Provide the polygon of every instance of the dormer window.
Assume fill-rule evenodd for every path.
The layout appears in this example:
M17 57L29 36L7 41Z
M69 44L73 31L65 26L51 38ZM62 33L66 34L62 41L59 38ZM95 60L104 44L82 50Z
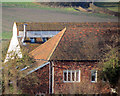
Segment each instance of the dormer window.
M35 38L30 38L31 42L31 43L35 43Z
M42 40L44 42L48 41L47 40L47 38L43 37Z

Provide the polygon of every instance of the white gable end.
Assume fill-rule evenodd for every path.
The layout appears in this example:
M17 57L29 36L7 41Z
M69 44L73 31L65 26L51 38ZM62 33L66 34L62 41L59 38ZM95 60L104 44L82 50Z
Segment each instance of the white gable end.
M20 47L17 36L17 27L16 22L14 22L13 29L13 35L11 39L11 40L7 53L4 63L8 61L8 59L10 59L13 54L17 54L19 58L22 58L22 54L20 48ZM12 57L12 59L13 59L13 58Z

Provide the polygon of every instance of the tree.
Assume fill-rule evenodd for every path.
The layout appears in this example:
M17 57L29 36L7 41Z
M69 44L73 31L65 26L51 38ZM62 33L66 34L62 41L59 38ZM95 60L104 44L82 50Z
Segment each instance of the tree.
M118 51L115 50L117 49L112 49L106 56L105 60L103 60L103 65L102 74L105 79L109 82L112 88L118 87L117 86L118 82L120 78L120 62L118 56L119 58L118 54L119 56Z
M108 50L104 52L106 52L103 59L102 58L101 66L102 64L102 69L101 74L102 78L106 79L110 85L110 86L114 91L114 93L116 89L117 91L119 86L118 84L120 79L120 62L119 58L120 54L119 55L120 48L119 43L120 45L120 37L119 39L120 34L118 30L115 30L111 31L113 30L109 30L105 33L104 37L106 42L105 45L105 46L107 49Z
M7 61L9 62L3 63L3 93L6 94L18 94L21 92L17 90L19 89L20 90L21 90L18 85L18 80L22 79L24 76L22 73L21 69L30 67L33 63L35 63L34 59L31 57L29 57L29 55L27 51L22 51L23 56L21 57L23 58L18 58L18 55L14 52L8 53L13 55L10 55L10 59Z

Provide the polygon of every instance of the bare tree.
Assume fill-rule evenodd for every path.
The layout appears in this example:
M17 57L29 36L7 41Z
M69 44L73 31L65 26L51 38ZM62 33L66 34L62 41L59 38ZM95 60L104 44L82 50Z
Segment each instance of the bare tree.
M16 52L12 52L8 53L13 55L8 55L10 56L8 62L4 63L3 64L3 93L6 94L19 94L21 90L18 85L18 80L22 79L24 76L21 70L22 69L26 67L30 67L34 62L35 64L35 62L32 57L29 57L28 52L24 51L22 51L23 55L22 59L21 57L20 59L17 54L14 53Z

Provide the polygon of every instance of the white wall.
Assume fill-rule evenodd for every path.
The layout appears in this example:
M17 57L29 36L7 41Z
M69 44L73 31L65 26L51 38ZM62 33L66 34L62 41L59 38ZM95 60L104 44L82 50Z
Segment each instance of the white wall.
M45 37L52 37L59 33L61 31L27 31L27 37L40 37L38 38ZM23 31L19 31L19 37L23 37L24 32Z
M8 61L8 59L10 59L13 54L17 54L19 58L22 58L22 55L20 47L17 36L17 27L16 22L14 22L13 29L13 35L11 39L9 47L7 53L6 58L4 62L4 63ZM12 59L13 59L13 58L12 57Z

